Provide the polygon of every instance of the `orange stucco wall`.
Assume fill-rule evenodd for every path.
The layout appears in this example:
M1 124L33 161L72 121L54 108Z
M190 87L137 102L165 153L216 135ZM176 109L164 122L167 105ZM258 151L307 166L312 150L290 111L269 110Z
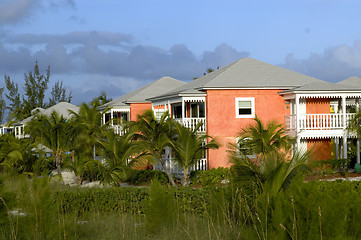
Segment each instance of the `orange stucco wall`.
M137 120L137 116L142 114L145 110L152 109L152 104L150 103L131 103L130 106L130 119L131 121L135 121Z
M311 161L327 160L331 158L331 154L332 150L331 145L331 139L319 139L315 140L307 140L307 147L308 151L311 151Z
M306 114L310 114L325 113L330 113L330 99L328 98L315 98L317 99L312 98L310 99L306 99Z
M222 146L217 150L208 150L208 167L213 168L230 166L227 150L228 142L235 143L236 141L236 137L242 129L255 121L251 118L236 118L236 107L235 99L239 97L254 97L255 101L255 113L262 121L267 122L273 120L277 121L279 123L284 123L284 116L290 114L290 109L288 109L285 100L277 93L283 90L280 89L276 90L207 90L206 102L207 124L207 134L213 137L215 137Z

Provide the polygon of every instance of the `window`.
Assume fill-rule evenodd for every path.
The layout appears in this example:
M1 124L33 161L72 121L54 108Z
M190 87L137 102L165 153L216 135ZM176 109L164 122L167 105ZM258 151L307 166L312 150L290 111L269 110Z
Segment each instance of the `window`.
M204 103L192 103L191 106L191 117L194 118L204 118L205 116L205 110Z
M173 107L173 118L180 119L178 118L182 118L182 105L176 105L174 106Z
M155 115L155 116L157 120L160 120L162 115L165 114L163 113L167 111L164 109L155 109L153 110Z
M255 116L255 109L254 98L237 98L235 99L236 111L236 117L239 118L254 118Z

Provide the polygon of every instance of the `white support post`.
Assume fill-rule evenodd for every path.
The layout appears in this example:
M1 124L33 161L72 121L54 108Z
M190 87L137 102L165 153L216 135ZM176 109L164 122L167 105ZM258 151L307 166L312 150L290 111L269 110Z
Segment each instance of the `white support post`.
M111 122L111 126L113 126L113 109L111 109L111 114L110 112L111 116L110 115Z
M343 158L346 159L347 159L347 137L345 134L343 137Z
M360 158L360 140L359 136L357 136L356 149L356 161L359 165L361 163ZM356 98L356 111L358 114L359 110L359 98Z
M334 142L335 140L335 159L339 159L339 138L335 138Z
M343 125L343 129L346 129L347 124L346 123L346 96L343 95L342 98L342 114L343 112L342 117Z
M170 116L172 113L171 106L169 100L168 101L168 112Z
M295 102L296 119L296 130L297 146L297 150L300 150L300 137L298 136L300 129L300 119L299 119L300 117L299 108L300 110L299 105L299 96L296 95Z
M185 111L184 105L185 107L183 96L182 98L182 119L184 119L185 113L184 115Z

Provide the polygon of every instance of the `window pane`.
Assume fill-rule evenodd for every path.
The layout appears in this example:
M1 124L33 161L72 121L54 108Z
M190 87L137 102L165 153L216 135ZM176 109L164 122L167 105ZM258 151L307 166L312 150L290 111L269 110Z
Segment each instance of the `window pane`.
M205 109L204 104L199 104L199 116L200 118L204 118L205 116Z
M243 109L241 108L237 111L239 111L239 115L251 115L252 113L251 108L245 108Z
M251 108L251 101L238 101L238 107L241 108Z

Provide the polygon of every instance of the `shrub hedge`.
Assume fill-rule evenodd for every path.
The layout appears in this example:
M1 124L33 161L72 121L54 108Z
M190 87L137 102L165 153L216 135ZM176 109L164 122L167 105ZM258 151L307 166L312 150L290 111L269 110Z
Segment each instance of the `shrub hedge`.
M80 189L77 191L72 190L66 191L67 190L59 191L54 193L54 199L55 203L58 203L65 212L71 212L80 215L96 212L105 213L112 212L138 214L144 214L146 210L145 202L149 199L149 188L145 187L138 188L132 187L124 187L122 188L88 189ZM205 209L206 201L210 198L211 190L207 189L198 189L182 188L178 189L170 188L171 191L175 198L176 203L180 210L185 212L202 214Z

